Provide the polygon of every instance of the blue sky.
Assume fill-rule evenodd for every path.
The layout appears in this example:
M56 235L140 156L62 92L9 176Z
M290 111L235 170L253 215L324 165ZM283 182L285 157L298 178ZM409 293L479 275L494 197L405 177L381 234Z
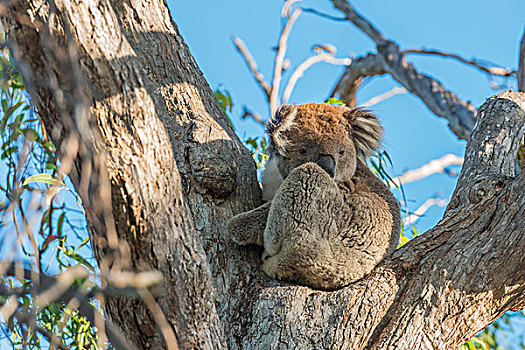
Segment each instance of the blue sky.
M264 117L268 117L268 108L263 95L231 41L231 36L236 35L244 40L268 81L271 77L274 51L281 25L280 12L282 1L168 1L173 17L212 89L220 86L231 93L235 106L231 116L240 138L263 135L263 129L253 121L240 119L244 104ZM485 0L443 1L419 1L415 0L387 1L359 0L352 2L362 14L369 19L389 38L400 44L401 48L433 48L458 54L466 58L484 59L507 67L517 67L519 41L524 30L525 0L505 0L497 2ZM394 163L393 176L420 166L428 161L449 153L462 156L466 142L458 140L449 130L446 121L435 116L413 95L398 95L371 108L380 116L386 131L384 144ZM288 57L293 68L312 54L311 47L316 44L329 43L337 48L337 57L359 56L375 50L373 43L363 34L347 22L334 22L305 12L297 21L289 40ZM478 106L497 92L490 88L486 76L477 70L449 59L411 55L409 59L421 71L435 78L460 97ZM307 71L297 84L291 99L294 103L321 102L327 98L344 68L321 63ZM433 175L427 179L404 186L410 210L414 210L431 196L449 198L453 190L456 180L445 175ZM389 76L371 79L360 91L357 102L363 102L398 85ZM433 207L418 222L417 227L424 232L435 225L442 215L444 208ZM329 1L305 0L299 4L341 17ZM510 80L510 85L516 87L516 80Z

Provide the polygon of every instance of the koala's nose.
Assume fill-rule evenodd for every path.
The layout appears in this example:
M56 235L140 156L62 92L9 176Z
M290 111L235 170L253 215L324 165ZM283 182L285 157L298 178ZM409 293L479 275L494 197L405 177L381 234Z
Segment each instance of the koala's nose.
M335 162L334 158L330 155L321 155L318 159L316 163L332 177L334 177L335 173Z

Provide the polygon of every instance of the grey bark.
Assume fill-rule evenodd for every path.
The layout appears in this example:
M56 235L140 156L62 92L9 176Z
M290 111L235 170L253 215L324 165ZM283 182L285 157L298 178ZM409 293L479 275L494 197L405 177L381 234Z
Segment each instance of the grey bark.
M129 268L143 270L155 268L166 278L156 297L182 348L283 349L339 349L388 348L407 349L456 348L507 310L525 308L525 259L524 255L525 173L515 174L513 161L525 130L525 95L512 92L497 96L483 106L467 149L466 161L455 192L443 219L435 228L408 243L361 280L336 292L324 292L271 280L261 272L259 253L252 247L237 247L225 235L226 222L232 215L255 207L261 203L253 161L231 130L162 1L59 1L55 15L40 1L18 1L4 20L12 49L31 91L31 95L48 129L54 129L54 140L66 155L70 130L76 130L82 147L76 161L78 175L74 179L88 210L93 245L104 273L129 260ZM162 348L162 340L151 314L136 300L122 298L109 301L109 314L139 348ZM74 119L78 98L89 106L93 133L88 139L81 131L86 121ZM108 195L95 189L104 187L104 179L110 179L112 217L99 210ZM115 249L108 234L114 225L120 241L127 242L129 249ZM93 182L83 174L90 166L101 181ZM79 66L77 75L63 62L65 57ZM49 50L49 43L63 43ZM79 85L76 75L84 76Z
M28 85L35 105L61 153L62 158L66 158L74 139L81 139L81 152L76 156L75 163L78 173L71 176L87 210L93 247L103 275L119 268L139 270L158 269L165 278L156 298L173 328L181 348L224 348L224 334L217 315L211 271L202 244L215 246L218 251L231 249L231 244L217 244L229 217L259 203L259 190L255 177L255 168L248 151L241 145L216 104L214 97L172 20L164 2L125 2L93 1L74 2L57 0L56 7L44 1L17 1L5 21L11 49ZM151 314L141 302L128 298L117 298L107 302L109 314L139 348L159 348L162 342ZM84 96L91 114L90 121L77 111L77 103L82 101ZM110 198L113 216L106 215L104 204ZM109 179L111 196L102 187L104 179ZM117 247L108 233L113 230L118 234ZM81 129L91 123L92 134ZM80 131L74 135L67 134L71 129Z

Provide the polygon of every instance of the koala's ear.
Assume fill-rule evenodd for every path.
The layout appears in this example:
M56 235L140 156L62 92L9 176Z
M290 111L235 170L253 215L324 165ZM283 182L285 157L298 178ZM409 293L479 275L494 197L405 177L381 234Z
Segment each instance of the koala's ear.
M344 117L347 119L351 126L351 132L355 145L357 153L366 158L372 155L379 147L382 139L383 129L376 115L373 113L367 110L359 108L352 108L354 109L347 108L347 112L344 112Z
M294 122L297 112L297 107L294 105L282 105L276 112L274 116L266 123L266 129L270 137L270 141L273 149L281 155L284 156L287 154L286 149L289 143L289 140L287 136L287 133L294 124Z

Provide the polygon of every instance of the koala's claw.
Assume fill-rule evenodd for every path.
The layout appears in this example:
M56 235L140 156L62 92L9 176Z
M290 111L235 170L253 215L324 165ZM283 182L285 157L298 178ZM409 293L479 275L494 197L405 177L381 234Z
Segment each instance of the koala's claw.
M263 263L262 268L266 275L274 279L279 280L281 280L285 277L280 273L279 262L279 257L277 256L266 256L266 258L263 254Z

